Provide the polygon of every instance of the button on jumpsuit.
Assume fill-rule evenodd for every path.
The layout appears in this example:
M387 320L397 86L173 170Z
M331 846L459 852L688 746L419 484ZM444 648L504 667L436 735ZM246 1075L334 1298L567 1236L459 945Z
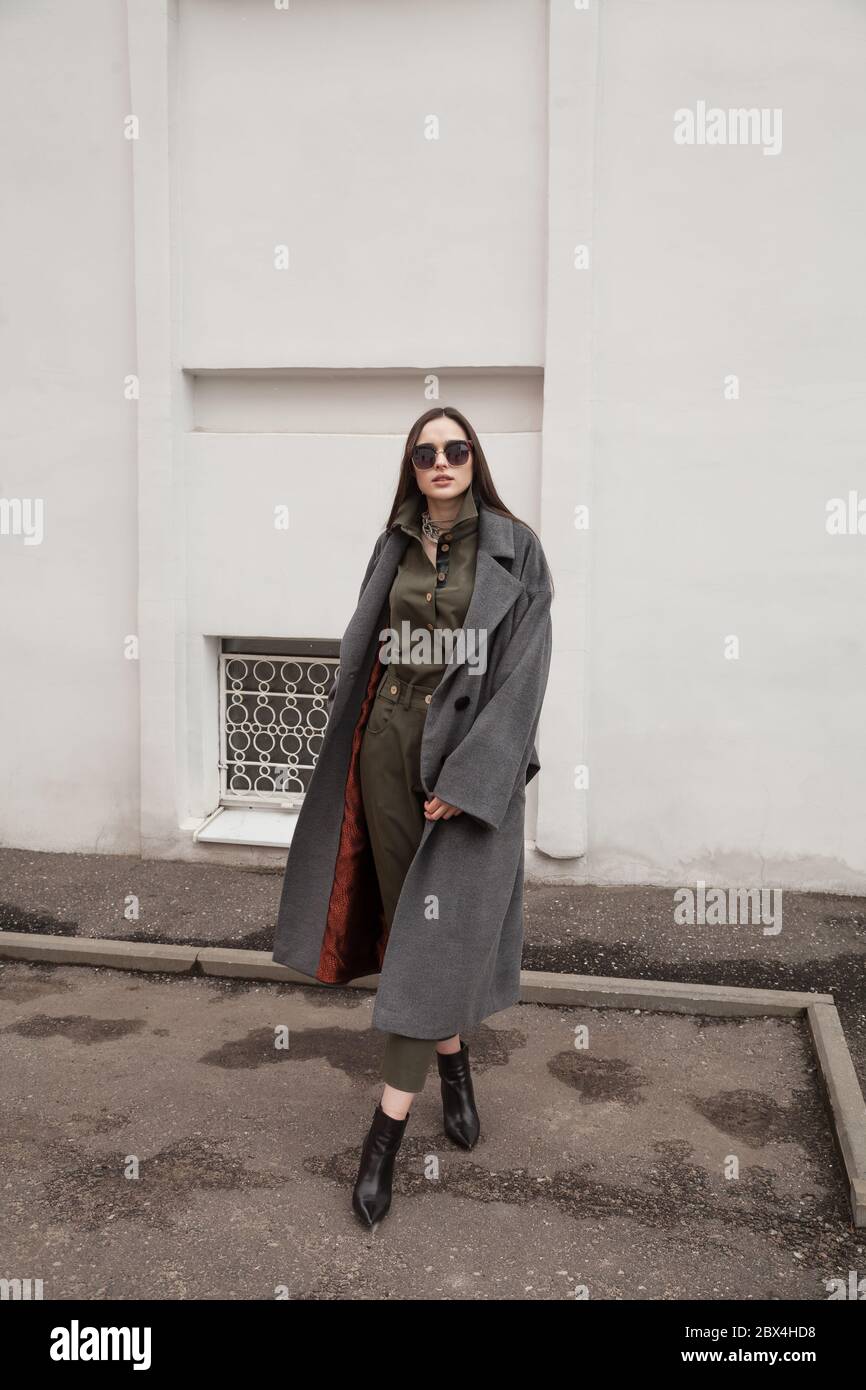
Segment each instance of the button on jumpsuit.
M420 661L401 648L399 661L391 661L381 678L363 737L360 753L361 792L386 919L390 928L405 877L425 828L424 805L426 794L420 780L420 749L429 701L446 667L446 661ZM477 511L470 486L463 495L455 523L438 538L435 567L423 548L420 517L425 498L419 492L406 499L395 520L411 536L390 591L390 626L398 638L407 622L413 641L419 632L462 628L474 587L477 552ZM421 1039L387 1033L383 1064L384 1081L399 1090L417 1092L423 1087L437 1039Z

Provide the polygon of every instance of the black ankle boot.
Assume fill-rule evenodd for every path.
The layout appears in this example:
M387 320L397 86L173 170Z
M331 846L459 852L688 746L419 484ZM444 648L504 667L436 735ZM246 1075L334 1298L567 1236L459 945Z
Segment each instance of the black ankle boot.
M438 1066L441 1082L444 1126L446 1134L453 1142L466 1149L471 1149L477 1141L480 1131L480 1122L475 1103L473 1085L469 1066L468 1045L462 1040L459 1053L445 1054L437 1052Z
M399 1121L387 1115L377 1103L369 1131L363 1144L358 1175L353 1192L352 1205L356 1215L370 1228L386 1215L391 1205L394 1160L401 1143L408 1118Z

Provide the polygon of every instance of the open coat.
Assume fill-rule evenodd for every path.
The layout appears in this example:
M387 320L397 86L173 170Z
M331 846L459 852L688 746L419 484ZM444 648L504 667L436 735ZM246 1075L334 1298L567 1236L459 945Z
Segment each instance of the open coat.
M456 652L434 692L426 716L420 756L421 780L426 792L462 809L463 815L426 823L388 932L365 820L358 766L361 741L383 666L379 660L380 634L389 624L389 592L409 536L396 525L379 535L363 581L357 607L341 642L340 668L321 751L300 812L285 870L272 959L331 986L380 973L372 1021L375 1028L418 1038L439 1038L468 1031L484 1018L518 1001L522 949L525 787L540 768L535 741L551 658L551 581L542 548L532 531L478 502L477 574L463 629L487 633L486 668L481 674Z

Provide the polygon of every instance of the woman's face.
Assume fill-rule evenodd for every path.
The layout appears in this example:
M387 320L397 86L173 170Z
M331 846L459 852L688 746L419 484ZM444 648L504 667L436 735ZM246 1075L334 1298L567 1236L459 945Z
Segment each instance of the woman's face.
M474 460L470 451L469 461L464 464L449 464L443 453L438 453L433 468L419 469L413 463L413 471L420 490L427 497L437 499L457 498L465 492L472 482ZM465 430L456 420L443 416L427 422L418 436L417 443L431 445L442 450L448 442L455 440L469 441Z

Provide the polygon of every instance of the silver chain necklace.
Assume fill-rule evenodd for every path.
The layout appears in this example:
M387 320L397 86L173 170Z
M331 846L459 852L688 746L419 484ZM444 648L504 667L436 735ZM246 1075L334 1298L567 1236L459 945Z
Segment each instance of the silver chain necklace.
M438 541L440 535L445 531L451 529L453 523L444 523L440 524L433 521L430 517L428 510L425 508L421 514L421 527L423 535L434 541Z

